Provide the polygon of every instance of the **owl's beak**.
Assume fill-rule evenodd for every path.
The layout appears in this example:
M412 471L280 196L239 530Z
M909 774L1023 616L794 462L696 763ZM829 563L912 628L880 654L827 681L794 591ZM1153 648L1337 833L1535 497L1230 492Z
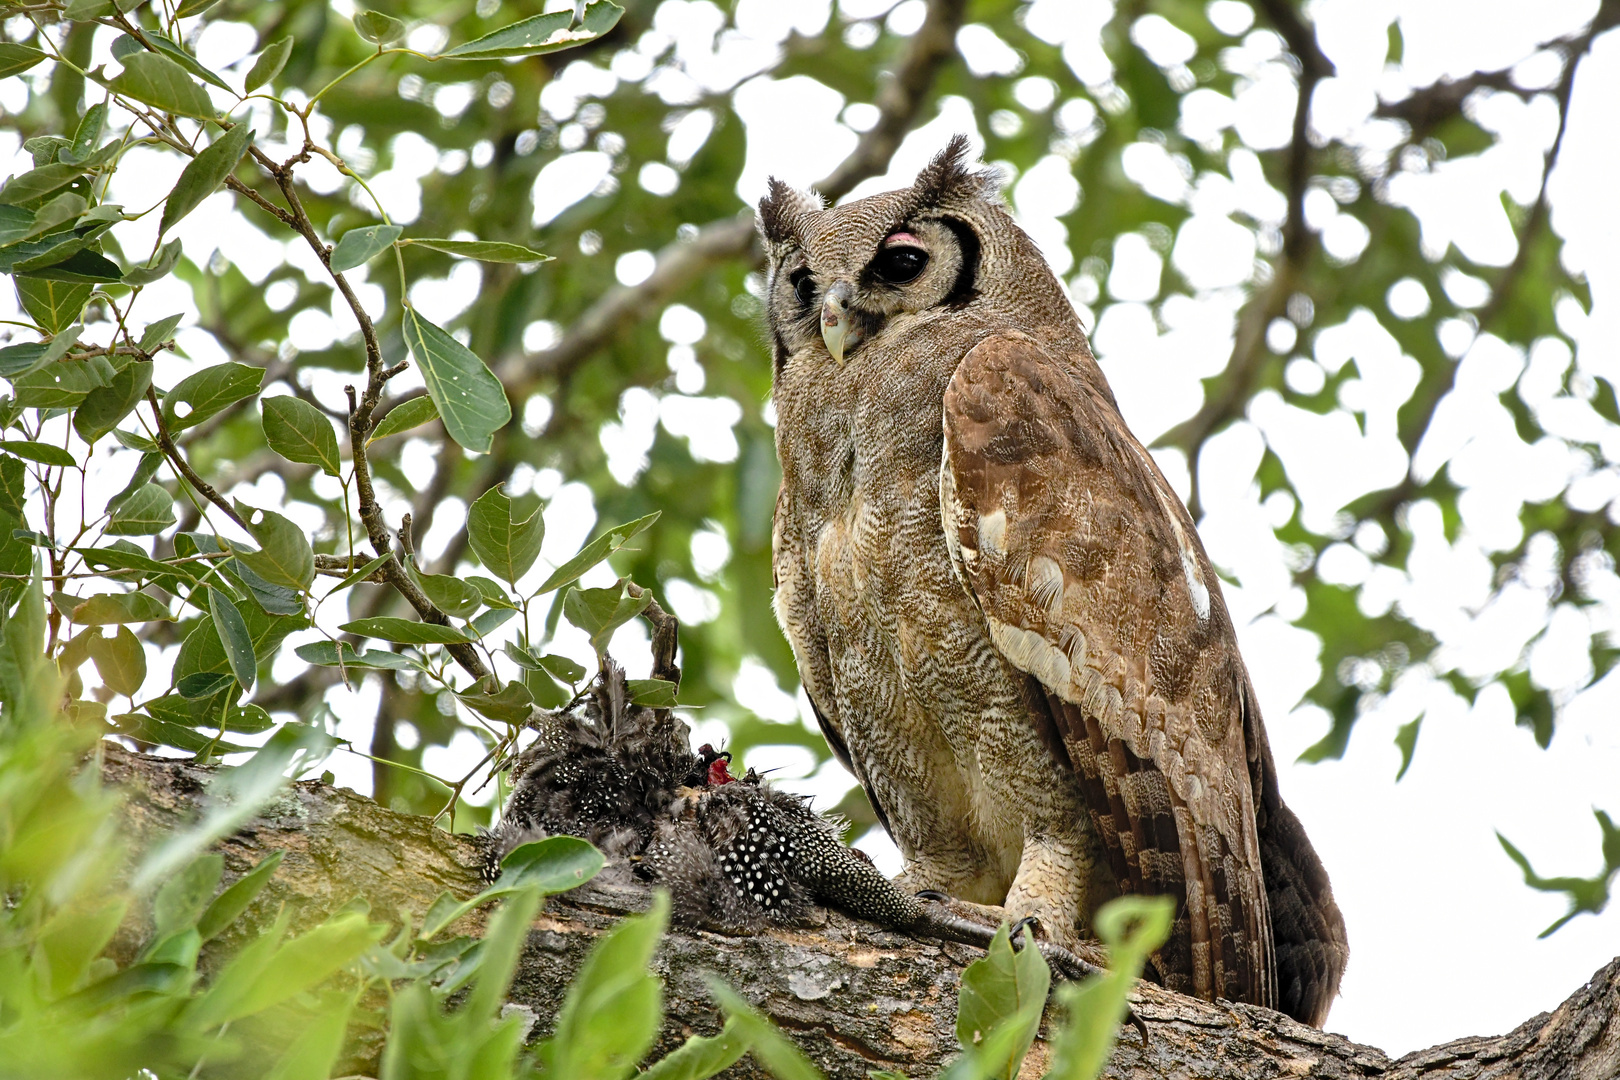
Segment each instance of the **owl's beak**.
M860 334L852 326L848 305L853 289L849 282L841 281L832 285L825 294L821 317L822 335L829 353L836 362L842 364L846 351L852 350L859 342Z

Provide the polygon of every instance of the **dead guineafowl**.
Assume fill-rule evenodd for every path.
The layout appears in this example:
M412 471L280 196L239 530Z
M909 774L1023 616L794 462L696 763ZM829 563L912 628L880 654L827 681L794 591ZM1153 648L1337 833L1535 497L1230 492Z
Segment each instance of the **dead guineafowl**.
M622 669L610 661L580 704L572 710L546 714L533 723L540 737L512 762L513 791L499 823L491 833L486 874L493 880L505 855L524 843L559 833L587 838L611 859L630 864L637 876L669 891L677 925L730 934L753 934L772 925L808 925L817 903L918 936L986 945L995 929L957 914L938 903L903 892L876 870L867 857L840 842L838 823L814 812L806 798L775 789L751 770L739 778L729 772L730 755L706 745L693 752L687 726L669 712L632 704ZM1042 943L1041 950L1061 973L1075 977L1096 969L1067 951Z

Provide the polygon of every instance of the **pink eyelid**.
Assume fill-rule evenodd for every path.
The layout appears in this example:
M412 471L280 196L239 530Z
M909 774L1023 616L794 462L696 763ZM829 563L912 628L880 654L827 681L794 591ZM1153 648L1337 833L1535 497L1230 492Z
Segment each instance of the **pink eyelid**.
M919 238L908 232L901 231L893 233L886 237L883 244L885 248L901 246L912 246L919 247L923 246Z

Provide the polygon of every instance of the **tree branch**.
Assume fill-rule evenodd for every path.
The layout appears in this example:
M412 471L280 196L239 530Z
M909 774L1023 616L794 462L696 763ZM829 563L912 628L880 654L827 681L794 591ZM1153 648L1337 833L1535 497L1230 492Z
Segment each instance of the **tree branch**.
M406 368L404 364L385 368L373 322L342 273L332 269L329 248L321 241L297 193L290 163L276 165L254 148L255 158L268 168L289 207L290 226L304 238L327 271L357 321L365 347L367 380L363 393L357 398L353 387L349 387L349 429L359 517L377 556L392 556L378 573L409 603L423 621L448 626L450 621L411 580L393 550L393 537L376 499L366 447L374 415L387 382ZM493 675L471 643L445 645L446 650L478 684L489 686Z
M1548 186L1559 157L1567 129L1569 109L1578 68L1598 34L1620 21L1620 0L1606 0L1592 24L1571 45L1554 95L1560 117L1554 141L1545 153L1543 172L1536 199L1520 231L1514 258L1493 283L1490 298L1477 315L1478 332L1483 332L1496 321L1513 295L1528 264L1530 252L1536 238L1547 226L1549 213ZM1401 426L1400 434L1403 444L1414 449L1432 420L1435 411L1454 387L1460 361L1452 364ZM1401 481L1375 501L1364 515L1392 528L1399 508L1417 495L1421 487L1409 469Z
M716 971L775 1023L833 1080L866 1080L870 1069L887 1069L915 1077L934 1075L957 1051L954 1025L960 969L980 954L969 946L925 942L826 910L819 925L739 938L672 928L660 944L654 966L664 984L666 1020L652 1057L672 1051L689 1033L714 1034L721 1024L703 976ZM1141 983L1133 994L1132 1008L1147 1026L1148 1039L1124 1033L1104 1074L1111 1077L1195 1076L1209 1080L1248 1080L1262 1076L1318 1076L1357 1080L1525 1080L1548 1077L1609 1077L1620 1073L1620 960L1612 961L1554 1011L1533 1017L1507 1036L1459 1039L1391 1061L1383 1051L1296 1023L1280 1013L1253 1006L1204 1002ZM367 898L375 918L405 911L418 920L443 889L465 897L477 893L483 853L474 839L430 828L426 818L393 812L347 790L303 781L219 845L231 881L274 851L286 852L278 872L221 944L233 949L288 910L296 932L312 927L357 896ZM551 900L530 931L508 999L535 1017L529 1040L549 1034L570 983L591 948L625 914L646 909L651 897L622 861L614 860L593 882ZM218 771L184 761L147 757L105 742L103 775L127 791L124 819L142 847L161 840L197 816ZM1045 1039L1037 1041L1024 1067L1036 1076L1051 1064ZM769 1075L748 1059L725 1073L741 1080L764 1080ZM455 933L481 934L486 914L476 911L455 927ZM138 945L133 937L116 940L113 951L127 961ZM362 1035L361 1056L378 1054L376 1034Z
M1281 251L1272 265L1272 279L1252 295L1239 314L1231 357L1196 414L1161 437L1159 442L1185 447L1192 484L1187 507L1195 519L1200 515L1199 459L1203 445L1215 431L1243 415L1244 408L1255 391L1268 355L1264 336L1271 321L1283 314L1315 246L1315 237L1305 222L1303 203L1310 178L1312 150L1309 140L1309 115L1314 89L1321 79L1333 75L1334 67L1320 49L1313 27L1304 21L1290 0L1259 0L1258 5L1301 64L1286 173L1287 215L1283 226Z
M251 529L230 503L221 496L217 490L200 477L185 459L176 445L164 419L161 405L153 388L149 386L146 393L146 399L153 412L157 444L170 464L193 489L218 508L232 521L245 531L251 533Z
M673 242L659 252L653 273L639 285L614 287L576 319L556 345L529 357L514 357L495 366L512 399L522 401L544 380L564 377L628 328L662 308L712 267L734 259L751 257L757 266L762 257L755 244L754 211L750 210L707 224L690 240ZM878 93L879 121L863 135L854 152L815 187L830 199L841 197L863 180L884 172L904 135L915 125L938 71L955 50L954 40L963 18L966 0L930 0L924 23L908 43L896 72Z

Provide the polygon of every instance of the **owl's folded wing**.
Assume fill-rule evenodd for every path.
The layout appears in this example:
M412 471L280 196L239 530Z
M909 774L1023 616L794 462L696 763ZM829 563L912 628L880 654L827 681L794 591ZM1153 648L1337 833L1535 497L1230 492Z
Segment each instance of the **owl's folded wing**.
M1244 721L1246 676L1217 582L1182 504L1125 425L1099 377L1086 377L1090 358L1057 359L1027 334L1003 332L978 344L960 363L945 395L941 504L946 537L958 575L983 609L995 645L1008 662L1040 682L1031 722L1058 730L1123 891L1176 897L1179 909L1170 940L1154 960L1165 985L1184 992L1272 1005L1275 980Z

